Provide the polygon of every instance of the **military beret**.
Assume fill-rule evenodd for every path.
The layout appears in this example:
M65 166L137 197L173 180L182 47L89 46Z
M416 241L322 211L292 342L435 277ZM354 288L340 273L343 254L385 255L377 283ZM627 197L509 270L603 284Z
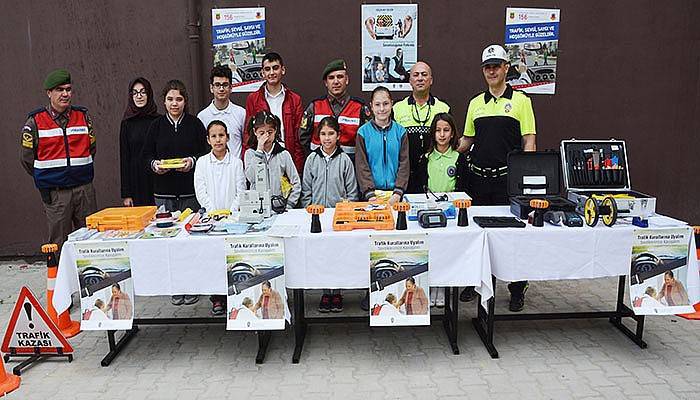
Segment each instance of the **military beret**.
M63 69L56 69L48 74L44 81L44 87L46 90L50 90L60 85L67 84L71 83L71 78L70 74L67 70Z
M329 73L341 70L346 70L347 68L345 61L341 59L336 59L327 64L323 72L323 80L324 78L324 81Z

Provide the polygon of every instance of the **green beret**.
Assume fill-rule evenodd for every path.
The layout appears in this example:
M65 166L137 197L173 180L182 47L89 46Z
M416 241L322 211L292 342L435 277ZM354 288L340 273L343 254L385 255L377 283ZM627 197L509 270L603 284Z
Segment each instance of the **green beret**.
M56 69L48 74L44 81L44 87L46 90L50 90L60 85L67 84L71 83L71 78L70 74L67 70L63 69Z
M345 61L341 59L336 59L327 64L323 72L323 79L324 81L329 73L341 70L346 70L347 68Z

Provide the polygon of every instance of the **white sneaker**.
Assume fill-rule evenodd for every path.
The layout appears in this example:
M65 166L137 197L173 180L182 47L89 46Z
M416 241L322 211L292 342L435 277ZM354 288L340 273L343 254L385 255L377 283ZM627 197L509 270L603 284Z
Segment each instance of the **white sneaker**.
M438 292L437 288L430 288L430 307L434 307L436 305L436 301L437 293ZM444 304L444 301L443 302Z
M435 300L435 306L439 308L441 308L445 306L445 295L444 288L434 288L434 289L437 293Z

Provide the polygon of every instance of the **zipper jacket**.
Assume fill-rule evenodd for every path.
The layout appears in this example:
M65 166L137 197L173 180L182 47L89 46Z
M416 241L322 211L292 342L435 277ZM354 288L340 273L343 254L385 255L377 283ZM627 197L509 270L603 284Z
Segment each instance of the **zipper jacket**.
M271 151L269 159L264 152L259 151L248 148L245 153L244 159L245 171L245 175L249 183L251 190L258 190L255 186L255 166L260 163L265 164L268 181L271 195L282 195L281 186L281 177L286 175L292 187L287 199L287 209L294 208L300 198L301 188L301 184L299 176L289 151L282 147L279 143L275 142Z
M402 196L408 184L410 172L408 141L405 128L392 120L389 126L381 128L372 121L365 124L359 129L357 137L355 166L360 192L365 200L374 196L374 189L391 191Z
M338 146L335 151L328 159L319 147L306 158L302 181L302 190L301 205L305 207L311 204L320 204L328 208L334 208L337 202L344 200L356 201L358 197L358 190L354 167L350 157Z

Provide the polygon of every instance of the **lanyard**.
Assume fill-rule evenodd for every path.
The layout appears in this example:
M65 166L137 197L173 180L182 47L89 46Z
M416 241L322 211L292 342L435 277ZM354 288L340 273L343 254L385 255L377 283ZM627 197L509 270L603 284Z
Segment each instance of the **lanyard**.
M414 102L411 112L412 119L416 122L422 126L425 126L431 115L431 106L429 100L428 102L428 110L425 119L421 120L420 117L418 108L417 103Z

